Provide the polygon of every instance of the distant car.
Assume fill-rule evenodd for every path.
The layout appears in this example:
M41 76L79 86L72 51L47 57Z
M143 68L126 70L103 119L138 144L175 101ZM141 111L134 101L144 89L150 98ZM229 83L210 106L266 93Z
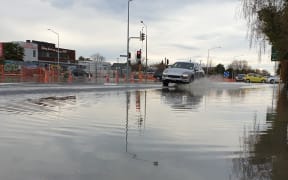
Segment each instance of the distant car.
M162 80L163 86L168 86L170 82L171 83L183 84L192 82L195 79L201 78L205 75L204 71L200 65L200 64L192 62L176 62L168 68L163 71L162 76Z
M242 81L244 81L245 74L237 74L235 77L235 79L237 82Z
M244 78L245 82L250 83L250 82L259 83L265 83L267 79L263 76L259 74L253 73L248 73L250 74L246 74Z
M78 77L88 77L89 76L89 72L88 74L85 70L81 69L76 69L72 70L72 72L73 76Z
M275 83L279 83L280 81L280 77L278 76L272 76L268 77L266 82L269 83L274 84Z
M156 70L153 75L154 78L158 80L162 80L162 76L163 70Z

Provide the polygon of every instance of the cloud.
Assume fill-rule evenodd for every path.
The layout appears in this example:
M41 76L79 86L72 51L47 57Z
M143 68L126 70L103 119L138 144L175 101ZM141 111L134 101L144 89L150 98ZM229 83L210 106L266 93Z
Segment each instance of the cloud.
M76 0L42 0L40 1L46 2L51 4L51 6L62 9L64 8L68 8L72 7L75 3Z
M199 48L189 45L179 44L173 44L170 46L175 47L178 49L187 50L198 50Z

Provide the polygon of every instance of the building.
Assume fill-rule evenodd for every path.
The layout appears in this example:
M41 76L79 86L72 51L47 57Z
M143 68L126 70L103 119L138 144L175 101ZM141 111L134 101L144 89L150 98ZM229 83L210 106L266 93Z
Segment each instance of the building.
M117 71L121 77L122 76L126 73L127 66L127 63L113 63L112 67L111 65L111 70Z
M51 43L38 41L32 40L32 42L32 43L37 45L38 47L38 61L43 62L53 63L58 64L58 49L59 51L59 63L62 64L75 64L76 60L76 54L75 50L72 50L60 48L56 48L55 44ZM30 43L31 42L30 40L25 41L28 43Z
M34 62L38 61L38 45L30 42L14 42L20 45L22 48L23 46L24 51L24 55L23 60L25 62Z
M23 61L26 62L49 63L47 64L75 64L76 62L76 54L75 50L73 50L61 48L58 49L53 43L44 42L32 40L33 41L27 40L25 41L27 42L19 41L13 42L11 43L16 43L20 45L24 50L24 54ZM6 42L1 43L0 41L0 58L5 56L4 55L4 49L3 51ZM58 51L59 53L59 63L58 60Z
M94 61L78 61L78 65L82 67L86 72L91 74L96 77L107 76L105 75L110 74L111 70L111 63L107 62L100 61L102 62Z

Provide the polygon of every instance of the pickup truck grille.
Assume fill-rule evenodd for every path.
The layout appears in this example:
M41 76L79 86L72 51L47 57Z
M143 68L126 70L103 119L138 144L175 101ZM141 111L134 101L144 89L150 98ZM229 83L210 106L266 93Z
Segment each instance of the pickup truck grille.
M175 75L168 75L169 78L181 78L181 76Z

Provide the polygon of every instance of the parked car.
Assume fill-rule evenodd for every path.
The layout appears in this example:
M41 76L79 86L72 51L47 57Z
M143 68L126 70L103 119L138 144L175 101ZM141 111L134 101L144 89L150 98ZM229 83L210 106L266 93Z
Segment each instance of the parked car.
M200 64L192 62L176 62L168 68L163 71L162 76L162 80L163 86L168 86L170 82L171 83L183 84L192 82L195 79L201 78L205 75L204 71L200 65Z
M280 81L280 77L278 76L271 76L267 78L266 82L269 83L274 84L275 83L279 83Z
M77 68L73 70L72 71L73 76L78 77L88 77L89 76L89 72L88 74L85 70Z
M242 81L244 81L245 74L237 74L235 77L235 79L237 82Z
M248 73L250 74L246 74L244 78L245 82L249 83L252 82L258 83L262 83L266 82L267 79L263 76L259 74L253 73Z

